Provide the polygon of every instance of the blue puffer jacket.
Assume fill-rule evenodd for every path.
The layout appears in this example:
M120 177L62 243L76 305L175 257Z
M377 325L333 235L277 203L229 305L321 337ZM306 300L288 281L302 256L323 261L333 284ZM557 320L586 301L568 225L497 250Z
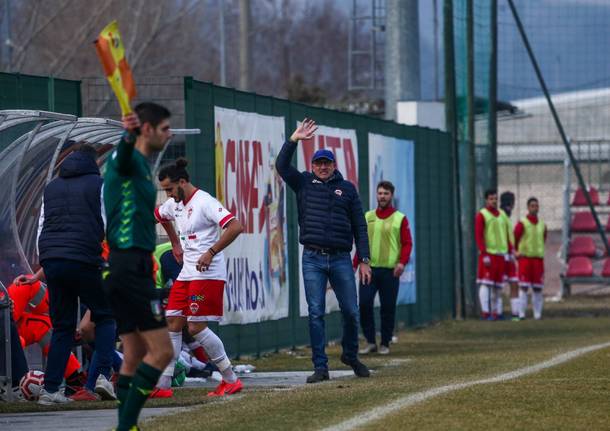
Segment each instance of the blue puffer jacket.
M291 165L291 160L298 144L290 141L286 141L276 159L276 169L284 180L297 195L298 205L298 218L300 230L299 242L304 245L308 245L350 252L355 239L358 256L365 259L370 257L367 228L361 203L357 190L351 182L344 180L340 172L336 171L330 179L324 182L310 172L300 172Z
M43 211L44 217L42 230L38 241L39 253L39 259L41 263L46 259L65 259L74 260L94 265L102 264L101 253L101 243L104 237L104 223L102 218L101 195L102 180L97 164L91 155L77 151L70 154L63 162L60 168L59 176L51 181L44 190Z

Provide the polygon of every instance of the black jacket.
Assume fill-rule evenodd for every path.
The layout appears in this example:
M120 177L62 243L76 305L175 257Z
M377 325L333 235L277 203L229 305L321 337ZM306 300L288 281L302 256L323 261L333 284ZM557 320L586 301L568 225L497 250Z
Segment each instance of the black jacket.
M101 243L104 237L104 223L102 217L101 190L102 180L98 167L93 157L85 153L77 151L70 154L63 162L60 168L59 176L51 181L44 189L42 230L38 239L39 259L41 263L46 259L65 259L74 260L94 265L101 265Z
M286 141L276 159L276 169L284 180L297 195L298 207L298 220L300 229L299 242L304 245L308 245L350 252L355 239L358 256L365 259L370 257L367 228L361 203L357 190L351 182L344 180L340 172L336 170L332 177L324 183L311 172L300 172L291 165L291 160L297 146L294 142Z

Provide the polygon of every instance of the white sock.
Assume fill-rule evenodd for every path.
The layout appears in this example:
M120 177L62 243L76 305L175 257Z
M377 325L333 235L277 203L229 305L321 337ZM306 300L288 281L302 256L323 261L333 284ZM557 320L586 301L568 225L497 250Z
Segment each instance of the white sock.
M520 310L520 298L518 297L516 298L512 298L510 299L511 309L511 314L513 317L518 316L519 316Z
M521 318L525 318L526 316L526 312L528 303L528 299L527 290L525 289L520 289L519 292L519 317Z
M171 381L173 377L176 362L179 356L181 351L182 341L182 332L175 332L169 331L170 340L171 340L173 347L174 356L168 365L163 372L160 378L157 386L162 389L167 389L171 388Z
M483 313L489 313L490 311L489 307L490 289L488 286L481 284L479 288L479 297L481 309Z
M499 316L503 315L503 304L502 289L500 288L496 288L494 289L495 297L495 302L494 300L495 310L496 314Z
M231 363L226 354L223 343L217 335L207 327L202 331L192 336L201 344L201 345L208 355L211 361L217 365L225 381L229 383L234 383L237 379L237 375L232 371Z
M193 341L193 342L188 343L188 347L190 351L192 351L196 349L202 345L197 341Z
M165 372L161 375L157 384L157 387L161 389L170 389L173 375L173 369L172 371L172 375L166 375Z
M541 317L543 306L543 299L542 290L540 289L533 289L532 298L533 307L534 315L534 319L538 320L542 318Z

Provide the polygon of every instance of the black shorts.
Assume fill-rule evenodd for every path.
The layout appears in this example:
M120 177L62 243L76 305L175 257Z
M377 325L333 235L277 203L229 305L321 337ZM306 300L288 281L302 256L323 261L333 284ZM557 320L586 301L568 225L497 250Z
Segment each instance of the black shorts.
M153 279L153 260L151 252L136 248L120 250L111 250L109 256L109 274L105 280L106 286L117 323L117 329L119 334L131 333L137 331L146 331L161 328L166 326L160 298Z

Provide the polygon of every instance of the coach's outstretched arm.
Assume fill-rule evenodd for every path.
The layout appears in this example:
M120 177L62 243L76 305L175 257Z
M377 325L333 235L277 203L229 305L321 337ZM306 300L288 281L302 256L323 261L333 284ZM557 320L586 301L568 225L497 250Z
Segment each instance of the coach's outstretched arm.
M276 159L276 169L282 178L295 192L300 189L303 176L291 163L291 160L295 151L299 140L310 139L317 130L316 122L306 117L295 130L288 141L283 146Z

